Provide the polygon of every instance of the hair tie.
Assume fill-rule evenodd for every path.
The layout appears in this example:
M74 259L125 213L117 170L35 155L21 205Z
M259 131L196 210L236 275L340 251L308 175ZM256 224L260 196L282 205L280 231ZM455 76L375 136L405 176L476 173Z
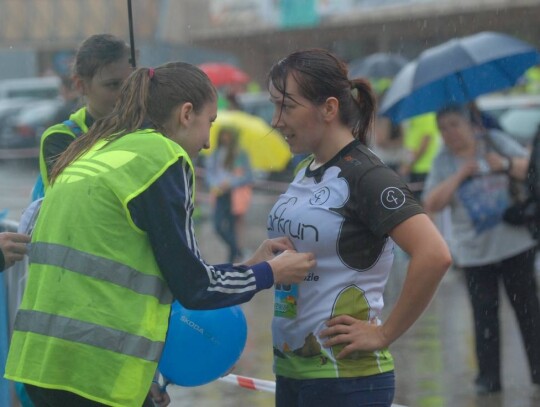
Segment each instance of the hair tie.
M148 71L148 75L151 80L153 78L155 73L155 69L153 68L149 68Z

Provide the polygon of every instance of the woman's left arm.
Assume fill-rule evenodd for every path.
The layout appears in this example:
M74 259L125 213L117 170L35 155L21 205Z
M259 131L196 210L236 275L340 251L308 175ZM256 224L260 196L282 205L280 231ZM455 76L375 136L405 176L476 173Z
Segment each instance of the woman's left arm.
M424 214L418 214L407 219L395 227L390 233L391 238L410 256L406 277L399 297L386 321L381 326L371 322L357 320L349 316L345 315L334 318L328 322L328 328L321 332L321 337L329 338L323 346L332 346L338 344L347 344L337 358L342 358L355 351L360 350L371 351L386 348L410 328L428 306L435 293L440 282L451 264L451 255L444 239L428 216Z
M390 234L395 243L410 256L406 277L399 297L386 321L381 327L387 345L393 342L409 329L427 307L434 295L439 284L452 262L450 252L446 243L436 227L427 215L419 214L406 220L394 228Z

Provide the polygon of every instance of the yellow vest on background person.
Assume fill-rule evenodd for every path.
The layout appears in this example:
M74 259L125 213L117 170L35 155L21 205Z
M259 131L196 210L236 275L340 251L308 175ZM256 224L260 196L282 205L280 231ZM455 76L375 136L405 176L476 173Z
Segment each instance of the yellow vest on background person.
M61 133L69 135L75 139L80 135L75 133L72 128L63 122L54 125L46 129L44 133L42 134L40 143L39 166L44 188L46 190L49 185L48 173L43 154L43 147L45 139L50 135L56 133ZM86 107L83 107L70 115L69 120L73 122L80 130L82 134L88 132L88 128L86 125Z
M179 145L152 130L140 130L108 144L100 142L65 169L52 187L48 188L33 235L30 256L31 263L25 294L17 316L6 368L5 378L46 388L70 391L91 400L114 406L141 406L147 394L159 360L167 331L172 296L160 272L146 233L134 224L127 207L129 201L143 192L182 155L194 171L186 152Z
M430 138L430 142L425 152L410 168L410 173L421 174L426 174L430 171L432 163L440 147L440 137L435 113L427 113L411 118L405 123L404 134L404 148L410 151L418 151L423 139L426 135Z
M524 75L525 81L525 92L529 94L540 94L540 65L531 68L526 71Z

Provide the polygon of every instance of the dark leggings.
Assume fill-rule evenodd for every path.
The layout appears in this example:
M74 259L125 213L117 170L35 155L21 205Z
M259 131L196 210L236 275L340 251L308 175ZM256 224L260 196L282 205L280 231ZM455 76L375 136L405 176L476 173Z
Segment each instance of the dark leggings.
M228 246L228 262L233 263L239 254L237 240L235 220L231 207L231 195L229 191L216 198L214 217L214 226L217 233L223 241Z
M516 315L530 367L532 382L540 384L540 305L537 293L534 264L536 250L532 249L497 263L478 267L468 267L464 268L474 319L477 358L480 377L492 383L500 383L501 362L500 357L499 296L499 279L502 280L507 295Z
M107 405L93 401L68 391L43 388L27 384L24 385L27 393L34 405L34 407L65 407L69 406L78 407L102 407ZM141 407L154 407L154 404L149 396L148 396Z

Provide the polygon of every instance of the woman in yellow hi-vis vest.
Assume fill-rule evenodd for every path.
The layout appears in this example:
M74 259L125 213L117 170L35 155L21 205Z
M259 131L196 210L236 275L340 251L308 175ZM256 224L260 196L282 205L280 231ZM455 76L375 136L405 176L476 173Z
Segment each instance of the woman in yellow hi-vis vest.
M189 64L177 62L154 68L138 68L125 82L113 112L95 123L89 131L71 144L51 172L51 183L43 202L32 238L29 275L23 300L17 315L5 373L6 378L22 382L36 405L59 406L74 405L142 406L159 360L166 333L171 301L175 298L187 308L208 309L230 306L248 301L259 291L278 283L289 284L301 281L315 262L312 253L297 253L286 239L265 240L250 260L240 265L208 265L202 260L193 231L194 175L192 160L201 149L209 147L209 130L217 111L217 93L204 72Z

